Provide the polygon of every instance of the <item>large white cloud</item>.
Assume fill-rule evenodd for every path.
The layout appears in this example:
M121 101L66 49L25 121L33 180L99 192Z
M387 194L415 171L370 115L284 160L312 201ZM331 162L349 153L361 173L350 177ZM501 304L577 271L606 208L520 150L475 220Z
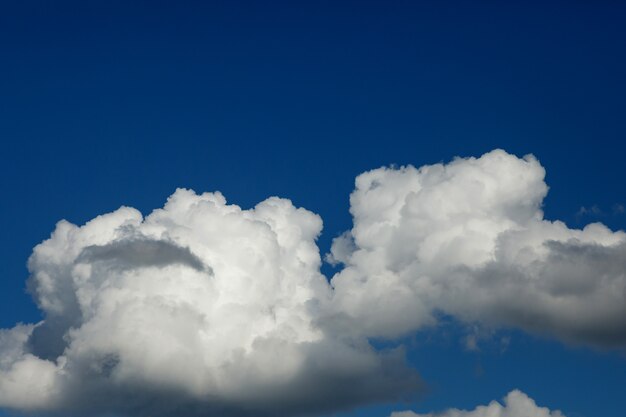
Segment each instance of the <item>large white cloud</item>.
M456 159L452 162L421 167L381 168L359 175L350 199L354 225L351 231L335 240L329 260L346 265L333 279L335 321L343 323L341 328L372 336L393 337L435 323L438 312L451 315L463 321L482 323L491 326L514 326L567 340L601 346L624 346L626 342L626 233L611 231L601 224L590 224L582 230L569 229L563 222L544 220L541 205L548 189L544 181L545 170L533 156L521 159L498 149L477 158Z
M487 326L513 326L566 340L600 346L626 346L626 235L595 223L579 231L544 219L540 206L547 192L542 166L532 157L519 158L498 150L476 158L458 159L446 165L377 169L358 176L350 204L355 227L334 241L329 261L344 265L329 283L320 272L320 253L315 241L323 226L320 217L283 199L271 198L248 210L227 204L222 194L177 190L163 207L144 218L137 210L125 207L98 217L80 227L61 220L50 238L36 247L29 261L31 276L27 285L46 317L41 323L0 330L0 406L17 410L82 415L112 413L127 415L293 415L399 398L420 388L418 376L404 366L402 351L377 352L367 341L372 337L391 338L435 324L440 313Z
M35 248L29 262L31 292L46 315L45 321L35 326L21 326L0 332L0 406L29 411L58 411L81 414L111 412L137 415L215 413L287 414L335 408L368 401L390 400L419 386L416 376L404 368L400 352L383 355L373 351L364 339L328 333L317 321L332 295L328 282L320 273L320 256L315 240L322 228L321 218L307 210L295 208L289 201L272 197L248 211L227 203L220 193L198 195L188 190L178 190L162 209L156 210L144 219L138 211L127 207L98 217L80 228L62 220L50 238Z
M398 412L392 413L390 417L565 417L559 410L552 411L547 408L537 406L535 401L519 390L513 390L504 399L504 405L496 401L492 401L489 405L483 406L479 406L475 409L471 411L452 409L437 413L419 414L410 411Z

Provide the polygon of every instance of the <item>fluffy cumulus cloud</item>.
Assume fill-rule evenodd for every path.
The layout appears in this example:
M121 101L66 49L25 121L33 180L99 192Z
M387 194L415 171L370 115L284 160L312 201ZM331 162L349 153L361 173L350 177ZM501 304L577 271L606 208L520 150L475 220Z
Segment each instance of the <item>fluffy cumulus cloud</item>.
M420 167L380 168L360 175L350 199L354 225L352 230L335 240L329 259L345 266L332 280L334 293L333 315L342 328L370 336L393 337L436 323L439 314L451 315L463 321L493 326L512 326L574 342L602 346L624 346L626 342L626 233L613 232L601 224L593 223L580 230L569 229L563 222L543 219L542 202L549 189L544 181L545 170L533 156L519 158L497 149L477 158L456 159L450 163Z
M439 314L451 315L474 326L512 326L566 340L600 346L626 346L626 234L593 223L581 230L570 229L562 222L544 220L541 205L547 192L542 165L531 156L521 159L498 150L477 158L457 159L446 165L377 169L358 176L351 201L354 228L334 241L328 260L342 266L330 282L320 273L321 255L315 241L323 226L320 217L283 199L269 198L248 211L227 203L221 194L177 190L163 207L144 217L137 210L124 207L96 218L80 227L61 220L49 239L35 247L29 261L29 289L45 316L43 322L0 331L0 407L31 412L56 412L66 415L114 414L119 415L297 415L398 398L419 391L421 384L415 373L405 367L401 350L377 351L367 341L373 337L392 338L436 324ZM515 391L507 397L507 406L489 404L490 416L518 416L518 409L534 403ZM466 415L483 416L479 410Z
M410 411L398 412L392 413L390 417L566 417L559 411L551 411L547 408L537 406L535 401L522 392L516 390L509 393L504 399L504 406L496 401L492 401L489 405L483 406L479 406L475 409L471 411L460 410L456 409L450 409L439 413L419 414Z
M49 411L81 415L108 412L132 415L190 415L210 413L232 415L277 415L319 411L370 401L391 400L419 387L418 378L404 367L401 352L376 353L363 338L341 335L325 329L319 318L333 296L327 280L320 273L320 256L315 241L323 225L320 218L309 211L294 207L289 201L272 197L248 211L227 203L222 195L178 190L165 205L145 218L136 210L127 207L98 217L81 227L61 220L50 238L36 247L28 263L31 274L29 288L46 319L37 325L22 325L0 332L0 406L25 411Z

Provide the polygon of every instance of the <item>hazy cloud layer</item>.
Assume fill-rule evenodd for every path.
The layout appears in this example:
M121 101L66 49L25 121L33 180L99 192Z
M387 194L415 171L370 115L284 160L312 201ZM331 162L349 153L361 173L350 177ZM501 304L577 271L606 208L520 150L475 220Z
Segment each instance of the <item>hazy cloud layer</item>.
M419 414L410 411L398 412L392 413L390 417L565 417L559 410L552 411L547 408L537 406L535 401L522 392L515 390L506 395L502 404L496 401L492 401L489 405L483 406L479 406L475 409L471 411L452 409L437 413Z
M513 326L566 340L600 346L626 346L626 235L594 223L578 231L544 219L540 206L547 192L542 166L532 157L520 158L496 150L479 158L458 159L446 165L378 169L358 176L350 204L355 227L335 240L328 261L342 265L330 284L320 272L320 253L315 241L323 225L318 215L278 198L269 198L248 211L227 203L221 194L177 190L163 207L144 218L137 210L125 207L98 217L80 227L61 220L50 238L34 248L29 264L28 288L46 317L41 323L0 330L0 406L21 411L59 412L66 416L111 413L136 416L173 415L293 415L326 411L372 402L392 400L419 392L421 384L415 373L405 367L403 351L376 351L367 341L372 337L393 338L435 323L440 311L476 326ZM521 393L511 393L506 401L526 403Z
M335 315L345 328L370 336L394 337L435 323L437 312L444 312L466 322L477 322L492 326L513 326L570 341L599 346L625 346L626 339L626 233L611 231L598 222L579 230L570 229L562 222L544 220L541 205L548 189L544 181L545 170L532 155L521 159L498 149L478 158L457 159L452 162L421 167L381 168L360 175L350 199L354 225L351 231L335 240L329 259L346 265L333 279Z

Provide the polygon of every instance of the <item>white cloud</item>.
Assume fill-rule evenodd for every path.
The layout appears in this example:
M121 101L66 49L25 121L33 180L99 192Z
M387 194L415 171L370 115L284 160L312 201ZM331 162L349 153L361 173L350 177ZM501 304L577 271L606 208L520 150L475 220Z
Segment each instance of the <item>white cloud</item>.
M601 224L590 224L582 230L569 229L564 223L544 220L541 205L548 189L544 181L545 170L532 155L521 159L498 149L478 158L457 159L447 165L439 164L421 167L381 168L360 175L350 199L354 225L351 231L335 240L330 258L344 263L346 267L333 278L335 316L343 322L343 328L371 336L393 337L436 323L437 312L453 315L461 321L482 323L491 326L515 326L530 331L552 335L565 340L603 346L626 345L626 233L611 231Z
M220 193L198 195L188 190L178 190L163 207L144 219L137 210L125 208L100 216L80 228L62 220L50 238L35 248L28 264L32 275L28 285L47 318L37 326L21 326L0 333L0 406L27 411L64 411L82 414L103 411L137 415L185 413L191 415L217 409L223 413L285 414L339 407L362 402L392 399L419 386L418 378L404 367L401 351L380 356L362 339L329 334L317 321L332 295L328 282L320 273L320 256L315 240L323 226L320 217L306 210L296 208L288 201L272 197L248 211L227 203Z
M138 211L127 207L99 216L81 227L61 220L50 238L34 248L29 264L29 289L46 316L43 322L0 331L0 408L82 415L105 413L128 415L290 415L329 410L371 402L393 400L420 389L419 378L404 366L403 351L378 352L368 344L367 337L395 337L436 323L440 311L472 325L477 332L467 340L467 349L477 349L481 327L510 326L596 346L626 346L626 235L594 223L578 231L544 219L540 206L547 192L542 166L532 157L520 158L496 150L479 158L458 159L446 165L373 170L358 176L350 204L355 226L336 240L327 259L344 267L329 283L320 272L320 253L315 241L323 225L318 215L273 197L246 211L227 203L221 194L177 190L163 207L144 218Z
M537 406L535 401L519 390L513 390L504 399L504 404L494 401L485 406L479 406L475 409L470 411L451 409L438 413L418 414L410 411L396 412L392 413L390 417L565 417L560 411L551 411L547 408Z

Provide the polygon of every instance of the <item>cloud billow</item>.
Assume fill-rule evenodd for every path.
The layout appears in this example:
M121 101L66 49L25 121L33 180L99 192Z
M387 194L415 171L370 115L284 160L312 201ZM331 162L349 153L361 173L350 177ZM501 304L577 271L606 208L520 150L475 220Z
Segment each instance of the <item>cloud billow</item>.
M519 390L513 390L504 399L503 404L493 401L485 406L479 406L470 411L455 409L449 409L438 413L418 414L410 411L396 412L392 413L390 417L566 417L558 410L552 411L545 407L538 406L535 401Z
M158 209L144 219L138 211L124 207L96 218L80 228L62 220L50 238L35 248L29 262L29 288L46 317L42 323L0 331L0 406L30 412L60 412L67 415L112 413L141 416L146 415L286 415L335 409L373 401L391 401L418 391L422 384L414 371L406 369L402 352L377 353L364 338L331 334L319 324L319 318L333 294L325 277L319 272L321 259L315 241L322 227L321 218L307 210L296 208L287 200L270 198L248 211L227 203L220 193L197 195L189 190L178 190L162 209Z
M335 314L357 333L380 337L393 337L436 324L437 312L443 312L462 321L494 326L515 327L567 341L601 347L622 347L626 345L626 233L612 232L602 224L593 223L581 230L571 229L561 222L544 220L541 206L548 189L544 181L545 170L532 155L521 159L497 149L478 158L456 159L450 163L425 166L418 169L410 166L397 169L382 168L359 175L350 202L355 225L350 231L335 240L329 259L345 266L333 279Z
M320 273L321 257L315 242L323 226L320 217L281 198L269 198L248 211L227 203L221 194L178 189L162 207L144 218L136 209L125 207L97 217L81 227L61 220L49 239L36 246L29 260L29 290L46 317L41 323L0 330L0 407L27 412L90 415L115 414L133 416L162 415L287 416L325 412L374 402L393 401L421 392L423 385L416 373L405 365L402 349L379 351L370 345L368 338L392 339L436 324L438 311L468 323L519 328L567 341L602 347L626 346L626 235L594 223L578 231L544 219L540 206L547 192L544 169L534 157L518 158L497 149L479 158L457 159L450 163L420 167L382 168L359 175L351 199L354 228L335 240L327 260L343 266L330 282Z

